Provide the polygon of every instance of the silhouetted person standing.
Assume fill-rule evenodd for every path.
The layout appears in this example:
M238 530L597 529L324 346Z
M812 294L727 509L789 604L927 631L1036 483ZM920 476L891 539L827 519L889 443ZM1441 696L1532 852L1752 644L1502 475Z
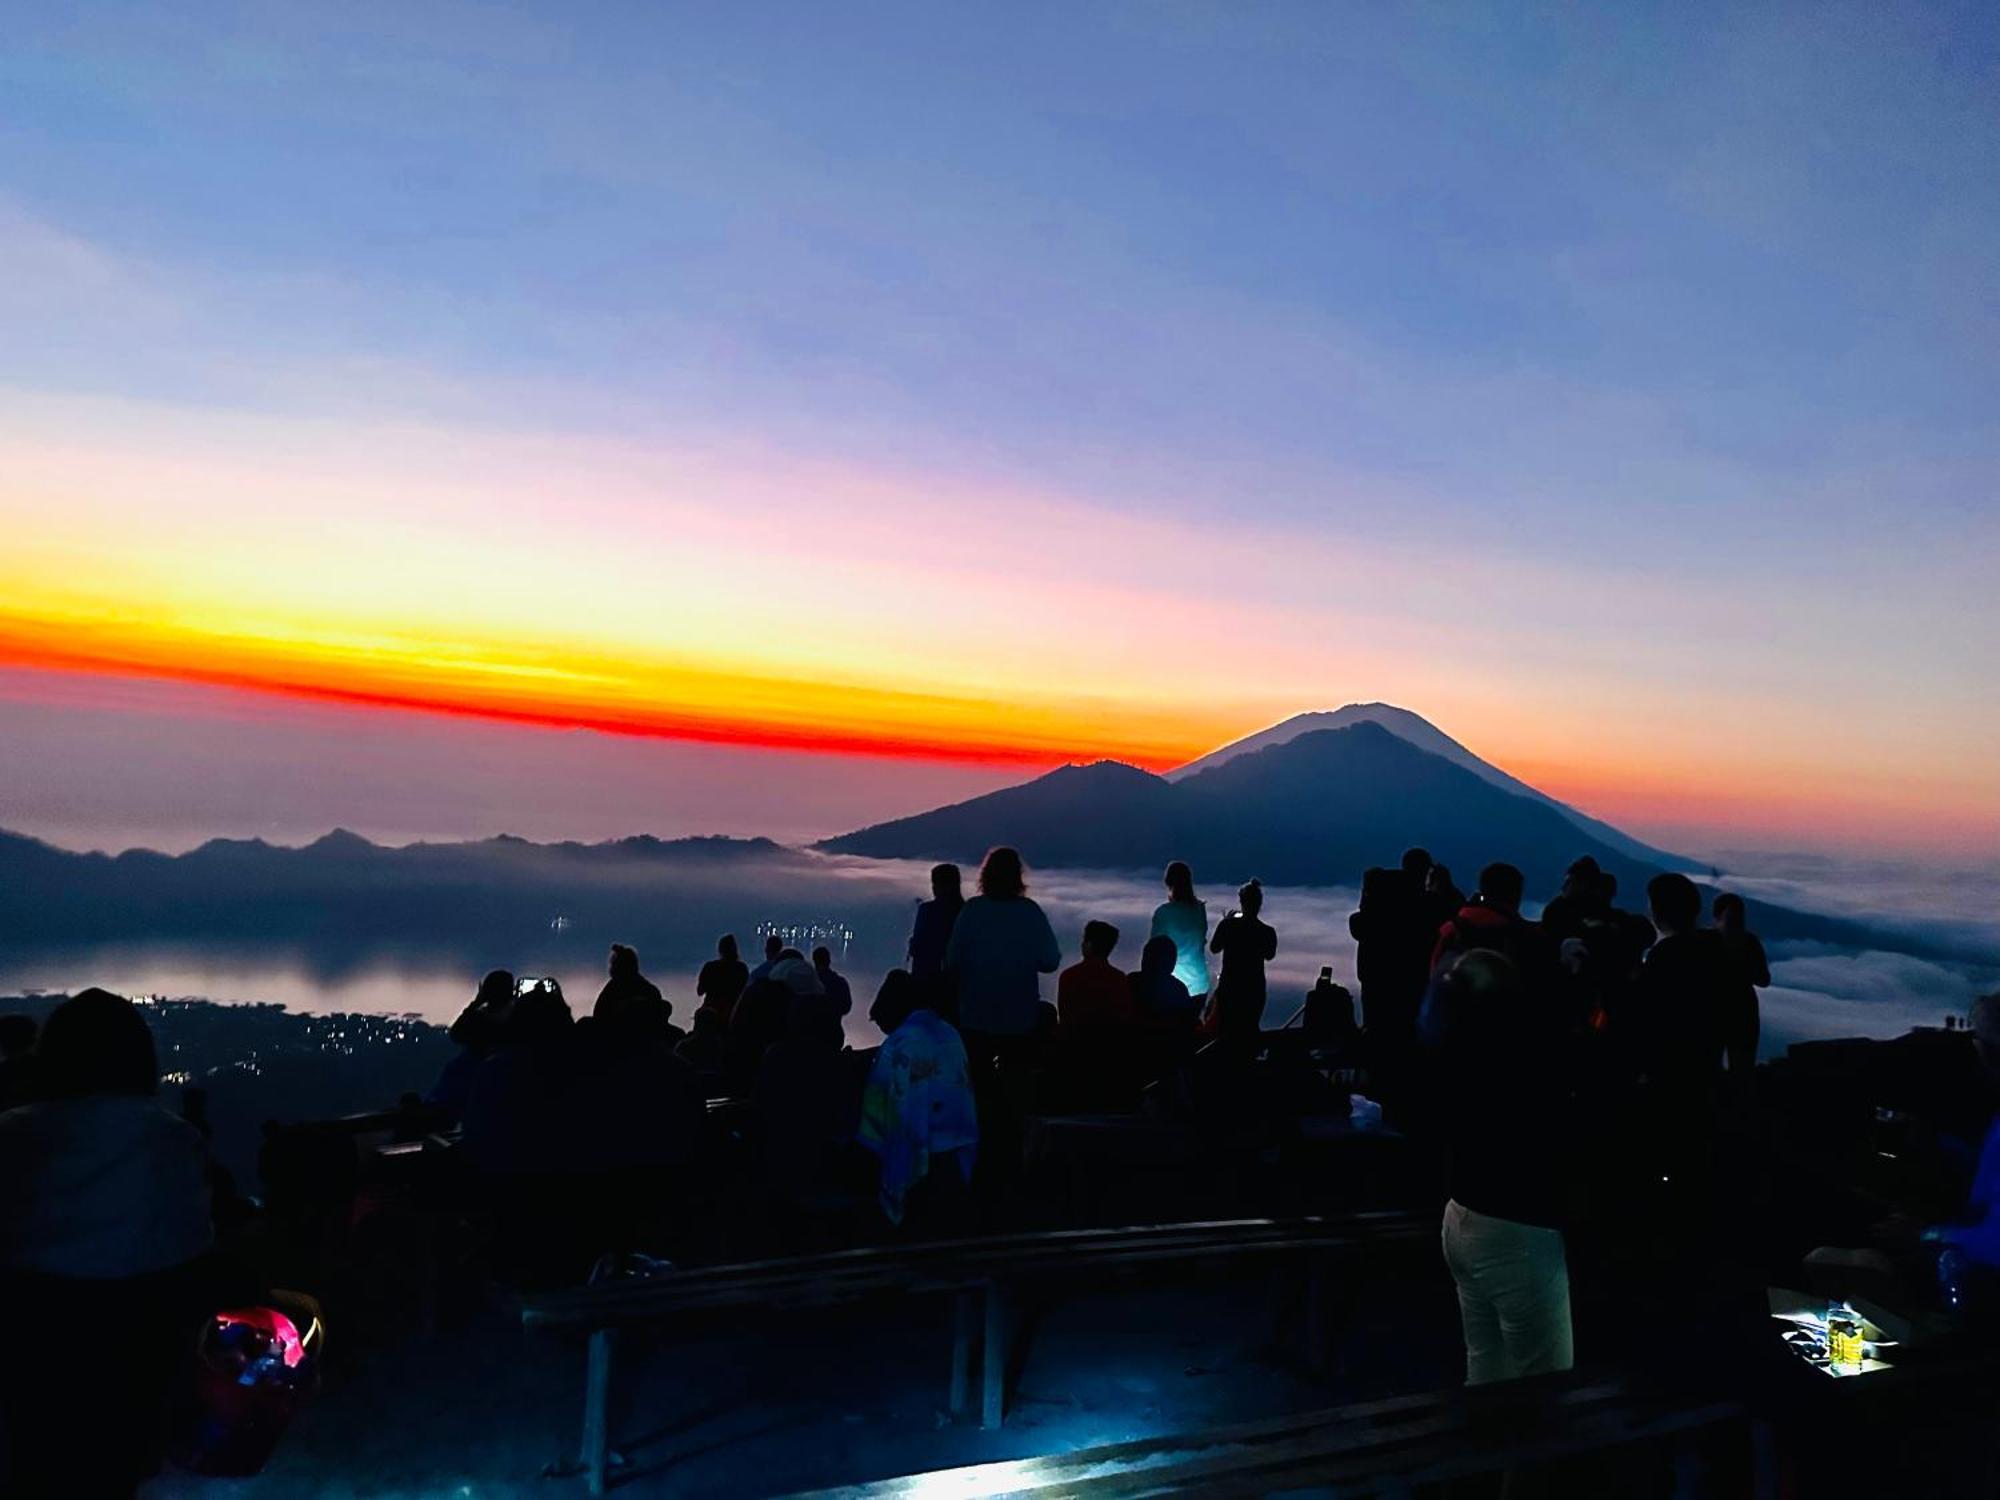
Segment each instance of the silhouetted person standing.
M1564 1226L1569 1204L1571 1130L1568 1081L1560 1072L1563 1049L1548 1008L1533 998L1516 967L1500 953L1476 949L1454 958L1431 989L1422 1027L1439 1063L1436 1098L1447 1147L1449 1196L1442 1231L1444 1256L1458 1289L1469 1384L1482 1384L1571 1368L1573 1340Z
M1649 908L1660 937L1645 956L1627 996L1610 1015L1612 1032L1639 1078L1636 1120L1639 1157L1633 1164L1634 1211L1645 1216L1635 1236L1678 1275L1713 1260L1719 1245L1721 1164L1717 1148L1725 1122L1722 1104L1725 1053L1732 1068L1748 1068L1754 1060L1730 1021L1741 982L1735 962L1718 933L1701 929L1702 894L1687 876L1672 872L1655 877L1648 885Z
M1197 898L1189 864L1176 860L1168 865L1163 876L1169 899L1154 909L1149 936L1170 938L1176 948L1175 974L1198 1004L1206 1000L1212 985L1206 956L1209 933L1205 904Z
M824 996L811 967L797 951L781 946L761 975L755 969L735 1008L723 1043L724 1081L733 1094L746 1095L765 1051L788 1031L799 970L804 969L813 995Z
M1681 1099L1714 1098L1726 1063L1732 1073L1752 1069L1755 1059L1739 1016L1740 966L1721 933L1700 929L1701 899L1699 888L1684 874L1663 874L1648 883L1648 898L1653 924L1661 935L1644 959L1633 1000L1635 1033L1643 1070L1651 1085Z
M699 1009L708 1011L723 1024L727 1023L742 992L749 982L749 969L740 958L736 937L726 933L718 939L717 957L706 962L698 973L695 990L702 1003Z
M957 864L941 862L930 871L932 898L919 904L908 942L909 974L918 981L928 983L943 974L951 934L965 899L962 893L962 874Z
M828 1010L837 1017L845 1017L852 1009L852 990L849 981L832 967L832 956L829 948L821 944L812 951L812 964L828 1002Z
M1546 904L1541 919L1541 926L1547 938L1557 946L1567 939L1580 937L1586 922L1599 919L1609 905L1601 868L1595 859L1587 855L1576 859L1568 868L1560 892Z
M1756 990L1770 986L1772 980L1767 957L1759 936L1748 929L1746 907L1741 896L1726 892L1716 895L1711 908L1716 929L1735 964L1738 986L1729 1021L1735 1052L1747 1056L1754 1067L1761 1032L1760 1003Z
M142 1014L124 998L92 988L60 1004L49 1017L39 1042L46 1097L0 1116L0 1302L7 1310L8 1357L0 1360L0 1399L6 1410L5 1494L12 1496L128 1496L158 1467L167 1395L204 1312L199 1283L213 1237L206 1144L197 1128L158 1105L155 1045Z
M1413 1041L1417 1012L1429 974L1430 957L1437 933L1419 875L1413 875L1408 854L1402 869L1372 868L1364 872L1359 907L1349 918L1349 929L1356 942L1356 975L1361 987L1364 1017L1378 1062L1387 1064L1393 1072Z
M1434 863L1425 874L1423 887L1426 903L1426 920L1428 933L1434 938L1436 931L1465 904L1465 895L1455 882L1448 866Z
M968 1037L1012 1038L1031 1035L1043 1024L1038 975L1058 970L1061 952L1045 913L1028 895L1022 859L1014 849L1000 845L987 853L979 875L979 894L965 904L954 925L947 951L947 969L955 977L960 1026Z
M1237 1048L1254 1048L1259 1037L1266 1000L1265 964L1276 955L1276 931L1259 919L1264 897L1260 881L1252 880L1239 889L1239 907L1218 922L1210 948L1222 957L1221 973L1214 990L1214 1027L1220 1040Z

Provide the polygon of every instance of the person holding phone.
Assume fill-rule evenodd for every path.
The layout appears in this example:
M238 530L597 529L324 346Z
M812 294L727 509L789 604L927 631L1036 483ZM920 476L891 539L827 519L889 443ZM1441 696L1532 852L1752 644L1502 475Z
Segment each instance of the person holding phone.
M1237 1048L1254 1048L1260 1032L1267 997L1265 964L1276 955L1276 931L1260 919L1263 897L1262 883L1254 878L1239 889L1239 907L1218 923L1209 949L1221 957L1221 973L1215 987L1209 1025L1223 1042Z

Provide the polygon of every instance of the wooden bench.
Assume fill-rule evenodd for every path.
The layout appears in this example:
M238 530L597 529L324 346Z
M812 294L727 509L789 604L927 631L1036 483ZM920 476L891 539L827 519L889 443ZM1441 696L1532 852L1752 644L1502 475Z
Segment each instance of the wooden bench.
M998 1426L1004 1417L1011 1291L1024 1283L1281 1256L1308 1258L1314 1270L1310 1294L1317 1324L1323 1271L1332 1261L1436 1245L1436 1220L1406 1214L1368 1213L1343 1216L1229 1221L1031 1233L882 1247L688 1270L539 1294L523 1300L524 1327L589 1335L581 1460L593 1495L603 1493L609 1461L609 1391L617 1332L717 1310L753 1307L790 1310L892 1296L952 1294L957 1300L950 1382L950 1410L956 1415L969 1411L975 1375L972 1354L975 1335L983 1324L979 1402L983 1426Z
M1654 1391L1625 1377L1577 1372L1485 1387L1458 1389L1356 1404L1285 1417L1088 1448L1042 1457L982 1464L813 1491L790 1500L906 1500L916 1496L1061 1497L1065 1500L1127 1500L1142 1496L1250 1497L1325 1486L1342 1495L1406 1495L1422 1485L1671 1436L1747 1415L1741 1403Z

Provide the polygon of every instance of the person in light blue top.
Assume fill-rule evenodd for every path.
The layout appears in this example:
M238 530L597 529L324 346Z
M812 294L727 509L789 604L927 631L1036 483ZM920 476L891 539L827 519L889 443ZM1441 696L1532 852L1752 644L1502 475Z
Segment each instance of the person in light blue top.
M1209 934L1205 904L1196 897L1190 866L1183 861L1174 861L1165 869L1164 882L1170 898L1155 909L1149 937L1167 937L1173 941L1176 951L1174 974L1197 1003L1204 1001L1212 986L1206 957Z
M1025 871L1018 851L1001 845L988 852L978 878L980 894L966 902L954 923L946 951L946 968L957 980L959 1023L966 1032L996 1037L1020 1037L1032 1034L1043 1020L1038 976L1058 970L1062 954L1045 912L1026 894Z

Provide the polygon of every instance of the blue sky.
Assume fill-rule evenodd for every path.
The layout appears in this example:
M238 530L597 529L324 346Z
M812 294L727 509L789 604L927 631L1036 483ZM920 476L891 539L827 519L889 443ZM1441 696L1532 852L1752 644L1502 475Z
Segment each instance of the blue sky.
M1898 722L1863 755L1871 774L1904 753L1931 797L1999 798L1982 766L1992 731L2000 411L2000 12L1989 5L1548 7L1257 5L340 6L18 6L0 62L0 271L0 388L49 410L268 414L328 424L418 418L466 442L530 427L586 438L759 450L936 481L942 527L964 506L952 486L1004 483L1073 500L1077 530L1049 545L1087 551L1095 516L1274 531L1396 556L1479 635L1520 638L1525 670L1725 678L1733 703L1768 694L1803 758L1854 715ZM1187 590L1244 588L1191 556Z

